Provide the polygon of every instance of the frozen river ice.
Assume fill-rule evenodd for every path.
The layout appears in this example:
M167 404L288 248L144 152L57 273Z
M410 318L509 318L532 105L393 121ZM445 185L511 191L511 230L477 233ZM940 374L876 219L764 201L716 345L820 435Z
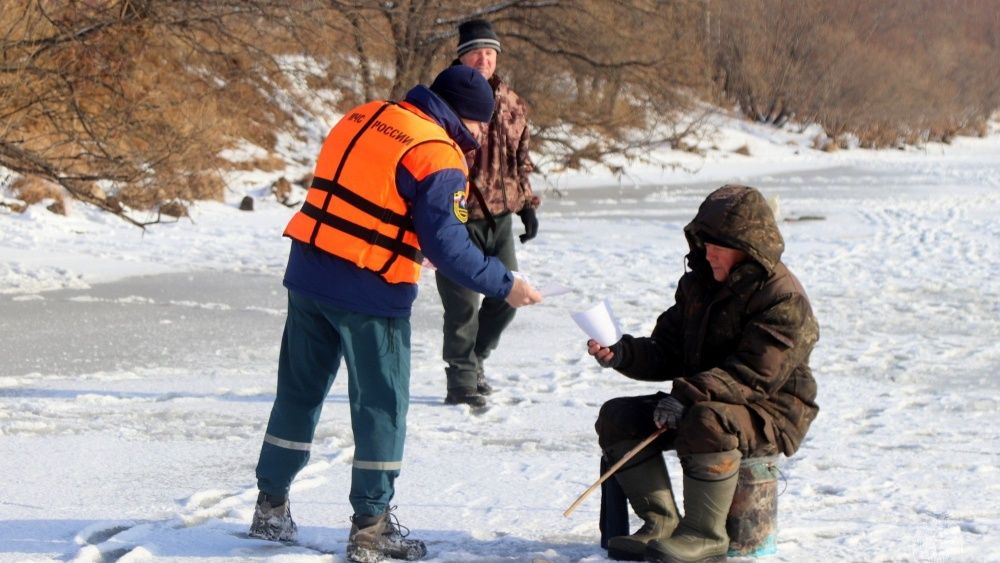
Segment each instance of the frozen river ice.
M237 537L248 525L254 494L253 468L271 399L285 303L279 255L258 267L238 249L232 259L218 250L214 268L139 277L54 291L0 294L0 471L7 485L0 499L0 560L246 560L319 561L342 556L349 521L346 495L353 445L345 406L344 373L333 386L310 462L291 493L304 545L274 546ZM890 160L742 179L780 201L787 262L809 291L823 331L812 361L820 388L820 415L801 451L783 465L788 485L780 500L778 561L907 560L1000 561L1000 431L997 427L1000 350L1000 156L988 158ZM597 449L592 423L602 402L616 395L650 393L663 386L630 381L594 365L568 312L608 296L627 333L648 334L658 313L670 304L685 252L681 229L714 184L581 189L546 198L539 237L520 249L521 269L536 281L568 284L576 291L520 313L489 368L498 389L492 410L481 416L444 404L439 307L432 276L425 276L413 317L413 373L409 439L397 499L404 522L429 542L433 561L603 561L598 545L596 496L567 520L560 514L597 475ZM247 236L271 255L283 221L278 217ZM198 231L200 249L226 248L217 231ZM667 461L679 487L679 465L671 454Z

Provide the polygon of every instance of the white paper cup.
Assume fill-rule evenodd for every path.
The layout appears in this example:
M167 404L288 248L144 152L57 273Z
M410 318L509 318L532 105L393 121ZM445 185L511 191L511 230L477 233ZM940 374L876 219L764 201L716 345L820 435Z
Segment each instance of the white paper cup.
M605 299L595 304L586 310L572 313L571 316L578 326L591 338L597 342L603 347L607 347L617 342L621 338L622 334L619 324L613 313L609 302Z

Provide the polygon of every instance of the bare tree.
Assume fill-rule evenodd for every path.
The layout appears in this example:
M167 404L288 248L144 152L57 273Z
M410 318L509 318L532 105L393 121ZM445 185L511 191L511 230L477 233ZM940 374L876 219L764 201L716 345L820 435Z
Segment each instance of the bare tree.
M389 98L398 99L413 85L428 80L440 63L439 58L447 43L457 37L457 25L463 21L475 18L502 20L514 11L542 10L558 6L560 0L509 0L493 2L485 5L481 2L467 1L442 2L430 0L404 0L388 2L377 0L329 0L330 7L350 22L361 80L366 97L374 95L371 70L379 54L390 53L391 83L388 94Z
M995 0L913 0L810 2L791 0L448 0L66 0L8 0L0 14L0 166L18 175L58 184L70 195L142 225L133 210L154 208L163 202L223 197L222 172L234 165L219 158L221 150L245 141L273 150L278 136L302 129L293 117L315 113L311 92L332 91L342 107L381 97L399 99L411 85L426 81L453 60L458 23L478 16L493 21L505 48L498 71L530 105L535 158L551 170L605 164L614 156L643 160L655 146L690 148L700 129L706 101L734 101L749 118L776 125L819 122L833 139L854 135L867 147L950 138L961 132L977 132L1000 105L1000 11ZM310 68L307 76L292 76L288 65L295 60ZM283 167L276 156L258 166ZM303 77L309 91L296 98Z
M702 15L690 4L641 0L510 0L487 3L459 0L448 2L412 0L394 2L330 0L330 29L348 29L353 36L352 60L329 77L346 90L358 93L344 101L352 104L379 96L400 99L412 85L430 80L435 73L452 61L459 22L474 18L488 18L501 36L504 49L498 71L531 106L531 122L537 139L536 150L550 153L542 160L573 168L589 161L601 163L611 155L629 151L640 154L651 145L670 141L658 133L647 135L625 134L625 130L647 129L677 117L677 111L692 99L693 90L707 91L707 76L697 35L688 24ZM568 127L577 138L589 137L590 141L580 144L565 137ZM681 134L685 127L672 127L670 136Z
M264 1L128 0L62 3L26 0L8 3L0 18L0 165L22 175L41 178L60 185L71 195L141 225L120 203L143 206L175 197L188 198L221 197L221 184L208 176L218 167L215 154L229 142L227 135L254 136L253 119L267 121L268 111L255 112L250 120L231 130L237 114L228 104L261 97L261 75L276 73L275 61L261 47L256 25L277 12ZM102 186L115 189L119 198L108 198Z
M708 31L719 89L752 119L781 126L793 117L801 122L820 122L832 137L853 134L866 146L888 146L932 139L947 140L960 129L984 122L997 107L996 80L1000 70L997 40L1000 30L996 0L896 0L874 3L852 0L825 3L784 0L731 0L714 18L720 30Z
M689 119L697 98L708 94L708 76L696 24L702 17L695 4L636 1L580 2L546 18L523 18L506 33L515 39L509 58L513 59L512 80L532 104L536 136L553 168L575 168L606 164L613 155L642 160L652 147L663 145L679 146L679 137L690 133L695 119Z

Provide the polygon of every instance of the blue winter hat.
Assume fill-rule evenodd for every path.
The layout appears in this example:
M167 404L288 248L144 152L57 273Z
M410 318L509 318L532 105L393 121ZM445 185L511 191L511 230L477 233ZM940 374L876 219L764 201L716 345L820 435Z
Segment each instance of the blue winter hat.
M465 65L453 65L444 70L436 77L429 89L440 97L462 118L482 122L489 122L492 117L495 101L493 91L487 80L477 70Z

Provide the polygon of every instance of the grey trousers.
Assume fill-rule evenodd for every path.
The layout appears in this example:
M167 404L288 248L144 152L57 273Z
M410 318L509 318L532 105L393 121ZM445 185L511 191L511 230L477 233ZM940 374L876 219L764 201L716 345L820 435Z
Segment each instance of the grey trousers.
M480 302L481 295L454 282L436 272L436 284L444 308L443 339L443 358L446 363L447 389L476 389L477 375L483 371L483 363L498 345L502 332L512 322L516 311L502 299L486 297ZM512 228L512 213L501 216L495 216L496 230L491 232L487 220L470 220L466 225L471 240L485 255L498 257L510 270L517 270L517 265Z

